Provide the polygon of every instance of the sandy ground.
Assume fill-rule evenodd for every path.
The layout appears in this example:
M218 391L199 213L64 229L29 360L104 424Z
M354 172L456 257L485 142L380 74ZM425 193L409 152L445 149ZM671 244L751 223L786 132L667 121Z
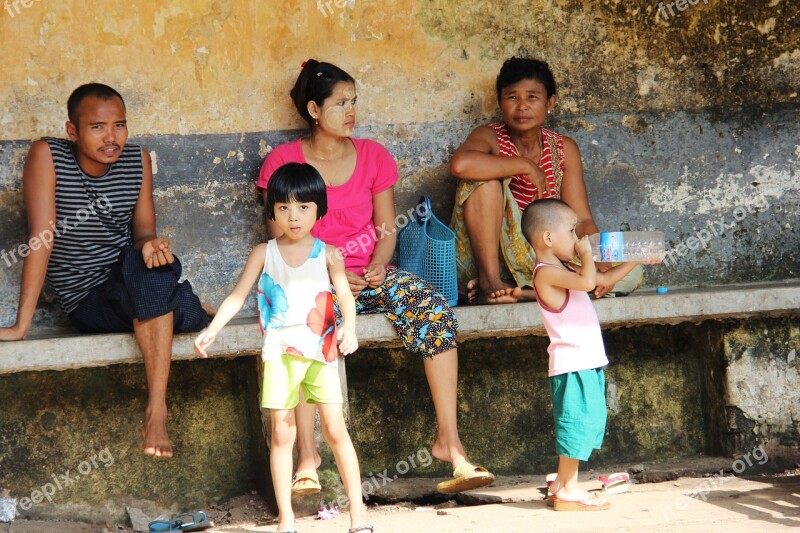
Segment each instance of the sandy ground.
M452 500L437 508L407 504L370 507L369 520L380 533L437 532L447 533L484 532L526 532L544 529L571 532L601 531L705 532L800 531L800 474L789 474L742 478L731 477L681 478L671 481L633 485L628 493L606 496L613 503L609 511L585 513L556 512L546 506L541 497L542 479L493 487L474 492L479 499L502 502L462 507ZM248 533L276 531L274 518L261 498L254 495L234 499L227 505L207 509L207 515L217 523L211 532ZM94 525L70 522L23 521L0 525L0 533L72 533L131 532L130 525ZM302 533L345 532L349 529L348 514L327 520L299 518L295 528ZM589 491L599 486L595 480L583 483Z

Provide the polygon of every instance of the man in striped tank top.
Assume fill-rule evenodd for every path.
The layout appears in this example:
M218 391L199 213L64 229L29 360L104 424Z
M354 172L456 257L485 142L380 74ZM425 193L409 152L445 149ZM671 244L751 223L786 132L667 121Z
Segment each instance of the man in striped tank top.
M93 83L78 87L69 97L66 130L70 140L44 138L33 143L26 161L23 174L23 189L30 233L30 252L24 259L17 319L13 326L0 329L0 340L19 340L25 337L31 326L36 305L46 279L54 291L62 308L76 328L85 333L133 332L143 355L148 387L148 404L142 429L144 452L150 456L171 457L173 452L166 428L167 412L166 393L172 350L173 333L201 331L208 323L208 313L186 281L179 283L181 267L171 248L170 240L157 235L152 189L153 183L150 155L138 145L127 144L128 135L125 104L117 91L105 85Z
M533 300L532 279L536 258L534 250L524 237L520 226L521 214L530 203L539 198L558 198L567 203L578 215L577 233L579 237L599 232L591 212L585 186L580 152L574 140L543 127L557 102L555 79L547 63L539 60L513 57L504 63L496 80L497 97L502 117L501 121L477 127L457 150L451 160L450 171L459 181L451 226L456 233L457 265L460 288L471 303L510 303L522 300ZM593 291L600 298L612 291L623 295L637 289L643 278L642 267L637 267L624 279L612 287L599 284ZM612 265L600 263L596 266L602 273Z

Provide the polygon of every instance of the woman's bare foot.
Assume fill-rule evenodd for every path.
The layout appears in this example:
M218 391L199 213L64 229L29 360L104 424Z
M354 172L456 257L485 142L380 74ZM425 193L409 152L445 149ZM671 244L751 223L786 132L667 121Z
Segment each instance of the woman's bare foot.
M489 304L517 303L522 295L522 290L518 287L506 287L487 292L483 292L478 300L482 303Z
M460 441L455 445L449 446L443 443L438 438L430 451L434 458L444 462L450 463L454 469L463 463L469 460L463 447Z
M148 414L144 423L141 428L143 440L142 448L145 454L157 457L169 458L173 456L173 447L168 435L166 427L166 415L152 415Z
M478 304L482 305L490 304L515 303L523 299L527 300L531 298L532 290L523 290L508 282L500 282L490 285L485 289L480 288L479 279L476 278L469 281L466 286L466 295L469 305Z

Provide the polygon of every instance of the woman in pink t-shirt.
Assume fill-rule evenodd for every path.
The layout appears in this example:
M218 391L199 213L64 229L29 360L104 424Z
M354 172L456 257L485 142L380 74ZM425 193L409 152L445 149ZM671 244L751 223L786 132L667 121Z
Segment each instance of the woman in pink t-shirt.
M397 230L393 186L398 179L397 165L385 147L375 141L353 138L356 116L356 92L353 77L334 65L310 59L306 62L290 94L299 113L312 129L307 136L276 148L267 156L260 173L258 185L265 193L270 176L280 166L289 162L309 163L319 171L327 184L328 212L316 225L312 234L327 243L337 247L344 257L350 288L356 298L357 313L383 313L391 320L402 342L408 350L421 354L437 417L438 435L431 451L436 458L452 463L455 477L438 485L441 492L458 492L490 484L495 477L485 469L470 463L458 436L456 391L457 379L456 318L444 298L422 279L388 264L395 250ZM294 492L298 494L317 492L320 486L315 472L318 461L313 435L314 406L301 403L296 412L298 435L298 461ZM267 221L269 238L276 238L278 229Z

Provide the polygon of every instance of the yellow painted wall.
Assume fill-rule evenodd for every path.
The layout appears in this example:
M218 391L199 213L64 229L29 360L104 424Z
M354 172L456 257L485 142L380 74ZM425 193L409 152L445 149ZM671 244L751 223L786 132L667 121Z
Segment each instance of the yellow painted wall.
M132 132L139 134L181 134L268 131L302 126L286 96L303 60L311 56L337 63L358 79L361 124L467 120L478 121L495 113L493 80L503 59L517 52L544 58L553 66L562 89L561 112L664 110L799 101L795 87L800 86L800 7L796 0L705 0L665 18L654 0L384 0L193 0L114 2L83 0L0 0L0 140L26 139L48 134L62 134L66 97L76 85L99 80L117 88L127 99Z

